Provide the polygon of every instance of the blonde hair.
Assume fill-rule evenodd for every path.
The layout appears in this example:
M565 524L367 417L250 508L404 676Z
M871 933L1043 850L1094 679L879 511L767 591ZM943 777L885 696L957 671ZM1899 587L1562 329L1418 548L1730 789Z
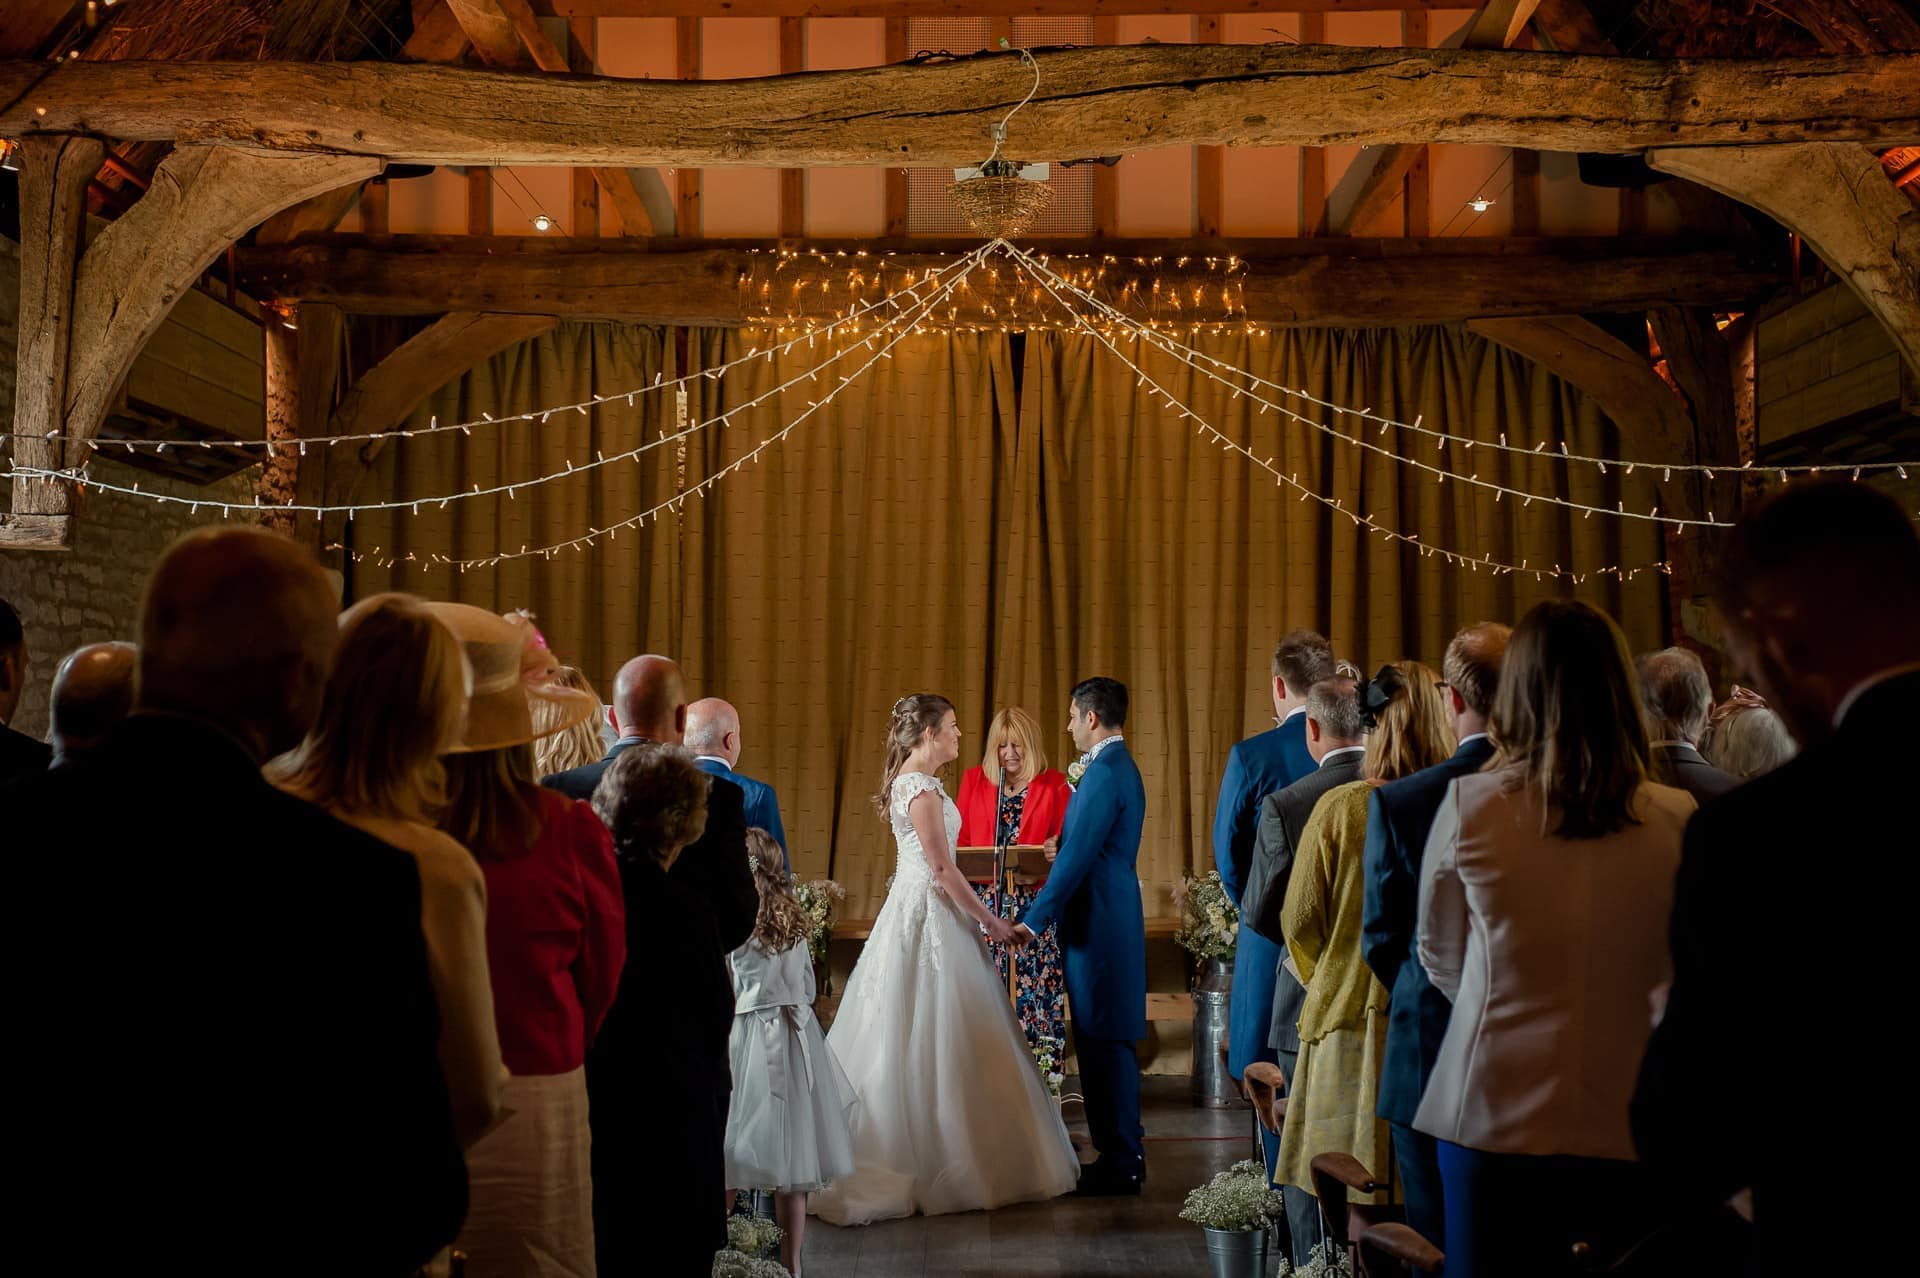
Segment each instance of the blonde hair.
M381 593L357 603L340 616L340 637L317 719L305 739L278 769L287 789L320 806L342 811L432 824L447 804L447 778L440 756L462 731L471 671L459 640L417 597L400 593Z
M952 702L937 694L911 694L896 701L890 715L887 736L887 748L881 785L873 800L877 812L883 820L889 820L893 785L912 752L929 732L938 730L946 714L954 710Z
M781 848L767 830L752 826L746 833L749 864L760 901L751 941L767 955L777 955L809 937L810 923L795 895Z
M1362 775L1371 780L1395 780L1447 760L1455 750L1454 734L1436 672L1419 661L1403 660L1384 667L1399 675L1399 686L1393 689L1387 703L1377 713L1374 726L1367 736Z
M536 767L540 776L548 776L599 761L605 753L599 728L600 719L597 713L559 732L544 736L535 742ZM555 672L553 681L561 686L585 692L599 704L600 698L590 682L578 668L562 665ZM551 702L535 699L532 704L536 731L543 729L542 717L560 714Z
M1008 707L996 713L988 730L982 767L986 777L997 788L1004 780L998 754L1003 744L1010 740L1022 749L1021 773L1015 779L1016 785L1024 787L1047 768L1048 759L1040 743L1040 730L1037 721L1021 707Z

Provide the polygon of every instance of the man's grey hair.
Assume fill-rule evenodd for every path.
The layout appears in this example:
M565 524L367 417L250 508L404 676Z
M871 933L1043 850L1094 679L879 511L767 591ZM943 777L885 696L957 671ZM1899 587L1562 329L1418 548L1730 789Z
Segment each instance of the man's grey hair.
M1306 702L1306 714L1309 719L1319 724L1323 735L1332 741L1357 743L1364 738L1364 725L1356 680L1345 676L1316 682L1309 690Z
M1702 662L1696 654L1684 648L1671 647L1640 656L1637 662L1642 702L1647 717L1649 731L1655 739L1677 739L1696 744L1706 728L1712 705L1712 688Z

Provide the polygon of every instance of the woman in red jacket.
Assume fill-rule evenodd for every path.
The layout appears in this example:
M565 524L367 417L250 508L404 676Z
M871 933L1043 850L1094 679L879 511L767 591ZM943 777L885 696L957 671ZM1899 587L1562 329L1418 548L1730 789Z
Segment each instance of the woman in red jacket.
M1050 862L1063 824L1070 791L1064 774L1048 768L1037 722L1021 708L1009 707L995 715L987 734L983 764L968 770L961 779L957 803L962 822L958 846L1047 845ZM1017 1013L1031 1047L1050 1046L1056 1063L1064 1060L1064 989L1060 951L1051 931L1016 955ZM1000 914L1015 921L1032 902L1037 886L1016 886L1001 895ZM974 884L975 893L992 908L994 885ZM1007 959L1004 946L993 945L992 949L1004 977Z

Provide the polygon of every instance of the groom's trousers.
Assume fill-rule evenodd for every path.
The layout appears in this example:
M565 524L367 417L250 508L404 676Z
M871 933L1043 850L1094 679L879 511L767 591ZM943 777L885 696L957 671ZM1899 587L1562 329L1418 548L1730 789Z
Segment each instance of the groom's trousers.
M1085 1110L1091 1138L1101 1160L1118 1173L1132 1176L1144 1172L1144 1131L1140 1119L1140 1071L1134 1041L1088 1037L1074 1031Z

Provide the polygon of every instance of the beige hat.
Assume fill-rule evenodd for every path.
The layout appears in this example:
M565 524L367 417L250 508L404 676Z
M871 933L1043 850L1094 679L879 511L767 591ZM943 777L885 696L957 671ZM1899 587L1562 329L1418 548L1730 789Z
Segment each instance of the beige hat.
M519 745L565 730L592 716L599 709L594 697L552 682L545 661L529 659L528 649L537 631L472 605L431 601L427 608L459 638L472 668L473 678L467 721L460 740L448 753L467 753Z

